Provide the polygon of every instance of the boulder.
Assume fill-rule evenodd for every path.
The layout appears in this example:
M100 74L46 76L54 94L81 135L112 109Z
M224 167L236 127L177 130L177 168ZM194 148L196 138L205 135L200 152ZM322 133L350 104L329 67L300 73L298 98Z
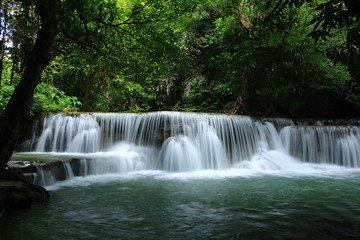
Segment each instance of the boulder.
M22 176L10 169L7 169L6 174L4 174L0 180L0 217L6 212L14 210L19 210L31 207L34 204L39 204L47 202L49 199L49 194L46 189L40 186L35 185L29 182Z

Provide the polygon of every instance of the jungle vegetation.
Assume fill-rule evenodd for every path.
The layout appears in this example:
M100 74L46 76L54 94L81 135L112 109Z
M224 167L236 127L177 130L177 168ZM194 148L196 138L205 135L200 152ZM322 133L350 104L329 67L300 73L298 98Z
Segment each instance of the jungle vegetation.
M221 112L262 116L333 118L358 117L360 108L360 24L356 1L269 0L265 1L244 0L228 1L197 0L193 1L135 0L25 1L3 0L1 4L1 78L0 111L5 110L9 99L24 73L31 52L42 27L43 11L53 15L53 32L48 63L43 70L33 98L30 114L34 115L46 113L66 111L136 112L166 110L209 112Z

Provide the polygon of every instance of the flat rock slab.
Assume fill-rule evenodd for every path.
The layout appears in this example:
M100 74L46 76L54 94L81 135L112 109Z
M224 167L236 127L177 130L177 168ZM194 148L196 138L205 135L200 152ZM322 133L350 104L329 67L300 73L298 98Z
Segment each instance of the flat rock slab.
M23 182L19 181L0 181L0 194L2 193L1 189L7 187L15 187L20 188L24 187L25 184Z

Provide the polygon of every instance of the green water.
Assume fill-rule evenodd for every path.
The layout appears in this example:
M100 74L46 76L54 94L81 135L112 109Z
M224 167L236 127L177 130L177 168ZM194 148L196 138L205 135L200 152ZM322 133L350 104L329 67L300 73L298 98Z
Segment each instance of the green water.
M51 199L48 204L35 206L31 209L11 214L0 220L0 239L291 239L295 238L306 239L310 236L324 234L318 229L331 223L330 234L337 234L334 239L357 239L360 235L360 172L345 172L341 174L317 176L313 175L287 175L266 174L243 177L210 177L188 178L184 175L168 174L160 172L142 172L130 175L111 175L80 177L49 187ZM343 228L336 228L340 224Z

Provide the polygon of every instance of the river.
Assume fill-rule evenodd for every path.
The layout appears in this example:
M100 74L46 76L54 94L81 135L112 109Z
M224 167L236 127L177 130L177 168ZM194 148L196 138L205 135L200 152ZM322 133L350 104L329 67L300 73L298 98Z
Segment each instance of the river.
M173 113L166 112L143 114L90 114L50 116L32 132L41 134L31 137L26 151L13 154L16 160L34 158L42 161L62 160L65 179L57 179L55 172L38 165L34 181L49 190L51 197L49 203L11 214L0 220L1 239L360 239L360 129L356 126L295 126L291 120L273 119L262 121L243 116Z

